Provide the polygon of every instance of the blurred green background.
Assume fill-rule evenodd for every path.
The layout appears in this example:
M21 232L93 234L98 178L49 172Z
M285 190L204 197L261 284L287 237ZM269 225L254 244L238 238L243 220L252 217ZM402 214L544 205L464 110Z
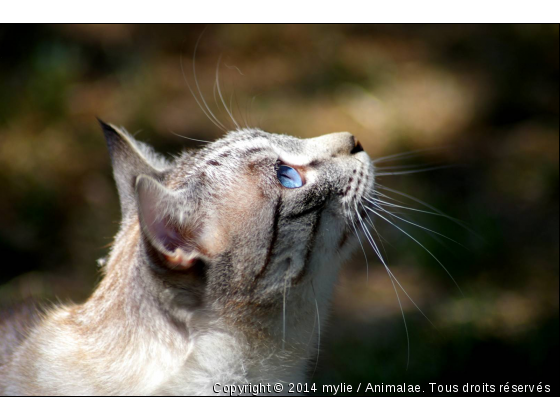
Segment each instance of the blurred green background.
M410 211L399 215L458 241L460 246L396 219L392 220L423 243L451 272L465 295L427 252L391 225L377 219L389 266L412 298L433 322L432 327L401 291L400 295L410 335L410 364L407 370L407 340L399 305L388 276L371 249L366 249L369 275L363 253L359 251L345 267L321 343L317 368L311 380L317 384L402 383L420 384L428 393L430 381L440 384L551 384L558 395L559 206L558 192L559 126L559 29L557 25L208 25L156 25L110 25L19 26L1 25L0 34L0 307L27 298L82 301L101 278L95 262L106 254L121 217L107 151L95 117L120 125L165 153L176 154L183 148L200 146L173 133L210 141L223 133L206 118L186 86L183 73L193 86L193 53L198 36L204 31L196 56L196 73L202 93L221 121L233 128L224 110L215 104L216 65L221 55L220 86L238 121L270 131L309 137L336 131L349 131L356 135L373 158L426 148L431 150L382 165L454 165L448 169L379 178L380 184L414 196L467 223L481 238L444 218ZM387 194L420 209L420 204L386 190Z

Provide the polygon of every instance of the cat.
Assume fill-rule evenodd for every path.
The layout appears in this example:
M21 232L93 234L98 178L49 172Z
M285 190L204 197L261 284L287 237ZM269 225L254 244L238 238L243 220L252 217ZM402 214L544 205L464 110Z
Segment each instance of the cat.
M374 190L374 165L360 144L350 133L337 133L309 139L267 133L258 129L239 129L195 152L185 152L171 162L123 130L100 121L109 149L121 207L122 223L105 265L103 279L86 303L34 311L15 312L0 323L0 395L216 395L216 385L303 383L315 353L341 263L359 243L356 226L363 216L357 205Z

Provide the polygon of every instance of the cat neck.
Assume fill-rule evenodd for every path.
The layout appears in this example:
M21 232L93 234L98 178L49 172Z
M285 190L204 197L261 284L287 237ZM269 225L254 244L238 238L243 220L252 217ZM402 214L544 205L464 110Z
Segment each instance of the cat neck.
M282 321L273 326L263 323L261 329L233 322L231 318L218 313L193 301L185 301L189 293L181 297L150 269L143 255L141 236L138 222L130 221L123 225L106 266L106 275L90 299L74 311L79 325L87 325L87 341L114 359L111 366L123 366L122 377L130 377L124 370L137 360L136 385L141 393L178 394L212 393L210 386L215 383L230 384L303 380L308 357L315 351L314 312L308 316L314 323L297 327L297 335L289 325L287 339L280 334ZM154 361L147 364L147 358Z

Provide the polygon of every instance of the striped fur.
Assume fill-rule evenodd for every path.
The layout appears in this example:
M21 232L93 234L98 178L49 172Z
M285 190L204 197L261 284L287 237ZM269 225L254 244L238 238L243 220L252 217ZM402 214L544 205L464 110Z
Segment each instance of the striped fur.
M349 133L338 133L305 140L251 129L235 131L196 153L185 153L171 163L120 129L102 123L109 147L123 215L122 224L106 264L104 279L85 304L53 308L26 326L12 346L0 346L0 394L15 395L212 395L214 383L231 384L289 382L304 382L309 359L315 354L320 325L327 317L328 305L341 262L356 246L352 225L357 201L373 189L374 166ZM305 180L303 188L285 189L278 181L275 168L279 161L296 168ZM0 328L14 335L14 323Z

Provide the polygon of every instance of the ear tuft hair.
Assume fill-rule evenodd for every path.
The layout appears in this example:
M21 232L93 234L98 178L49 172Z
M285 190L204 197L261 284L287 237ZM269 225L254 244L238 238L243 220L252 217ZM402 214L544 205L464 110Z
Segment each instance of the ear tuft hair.
M179 194L168 189L156 180L148 176L140 175L136 182L136 190L140 223L144 236L152 247L156 250L165 262L168 268L184 270L192 267L201 256L197 244L199 230L192 220L192 216L187 212L188 205L181 200Z

